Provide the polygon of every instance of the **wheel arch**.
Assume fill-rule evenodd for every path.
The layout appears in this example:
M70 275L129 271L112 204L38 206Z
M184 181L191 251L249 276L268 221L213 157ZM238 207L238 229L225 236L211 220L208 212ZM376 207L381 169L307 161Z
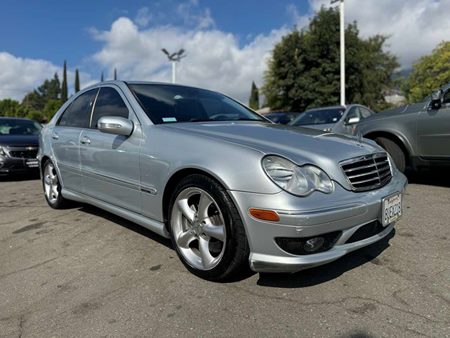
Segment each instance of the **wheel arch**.
M404 137L395 133L387 131L373 131L364 135L365 138L368 138L375 141L375 139L379 137L383 137L389 139L397 144L401 149L404 153L406 158L407 164L410 164L412 152L409 144Z
M184 168L177 171L171 175L166 184L164 189L162 201L162 209L163 219L167 230L169 230L167 225L169 205L171 197L178 183L186 176L194 174L198 174L206 176L214 180L220 184L224 189L229 190L226 184L220 179L213 174L203 169L192 167Z
M39 166L41 174L42 177L43 174L44 166L47 161L52 159L49 156L45 155L43 155L40 161L40 166Z

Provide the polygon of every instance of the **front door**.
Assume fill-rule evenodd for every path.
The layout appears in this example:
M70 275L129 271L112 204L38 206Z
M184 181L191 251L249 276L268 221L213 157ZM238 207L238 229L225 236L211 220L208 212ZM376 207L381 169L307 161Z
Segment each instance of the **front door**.
M50 132L51 136L54 159L59 170L63 188L71 190L81 192L82 186L79 139L82 129L88 127L93 103L98 89L94 89L86 92L77 97L66 109Z
M139 150L141 139L140 125L131 108L126 101L125 97L120 93L120 89L112 86L101 87L96 101L89 128L82 131L80 139L81 168L83 176L83 190L85 194L105 202L136 212L140 212L140 185ZM101 132L97 128L97 121L104 116L117 116L127 118L133 121L134 125L133 133L129 136L115 135Z
M440 160L450 160L450 89L444 95L443 101L441 107L438 109L430 109L421 111L419 115L418 126L418 143L419 155L424 158Z

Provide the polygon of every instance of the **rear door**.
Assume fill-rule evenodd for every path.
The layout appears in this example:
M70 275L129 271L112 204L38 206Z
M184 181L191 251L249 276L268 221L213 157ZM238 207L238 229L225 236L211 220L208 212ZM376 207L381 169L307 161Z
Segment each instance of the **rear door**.
M64 188L75 191L82 192L81 166L80 161L80 153L79 140L82 129L89 126L90 117L93 105L98 89L94 89L86 92L77 97L65 110L59 119L51 132L53 155L60 173Z
M122 207L135 212L140 212L140 185L139 150L141 139L141 131L139 122L127 100L119 88L112 85L101 88L97 98L90 123L90 128L83 130L80 139L81 168L83 176L83 190L85 194L105 202ZM130 136L116 135L104 133L97 129L97 121L104 116L114 116L127 118L133 121L134 129Z

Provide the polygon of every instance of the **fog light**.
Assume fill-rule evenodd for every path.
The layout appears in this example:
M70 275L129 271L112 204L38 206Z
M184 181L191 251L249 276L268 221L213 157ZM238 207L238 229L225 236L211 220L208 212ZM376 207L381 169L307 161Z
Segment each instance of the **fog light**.
M311 252L318 251L323 245L325 241L323 237L315 237L306 241L304 245L304 250L307 252Z
M291 254L298 255L307 255L314 254L326 251L332 248L342 234L340 231L330 232L331 233L322 234L319 236L303 238L275 237L276 244L283 250Z

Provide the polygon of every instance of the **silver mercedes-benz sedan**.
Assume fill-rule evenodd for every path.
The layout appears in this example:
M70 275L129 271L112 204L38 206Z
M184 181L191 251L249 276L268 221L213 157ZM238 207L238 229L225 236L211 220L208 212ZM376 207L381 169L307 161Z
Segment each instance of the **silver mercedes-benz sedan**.
M65 208L69 200L91 204L137 223L171 240L182 262L194 274L209 280L225 280L249 266L256 272L294 272L333 261L349 252L371 244L387 236L393 229L395 221L402 215L402 196L407 182L405 176L398 171L385 151L374 142L315 130L274 124L232 99L216 92L184 86L154 83L113 81L100 83L78 93L62 106L41 133L39 158L45 197L51 208Z

